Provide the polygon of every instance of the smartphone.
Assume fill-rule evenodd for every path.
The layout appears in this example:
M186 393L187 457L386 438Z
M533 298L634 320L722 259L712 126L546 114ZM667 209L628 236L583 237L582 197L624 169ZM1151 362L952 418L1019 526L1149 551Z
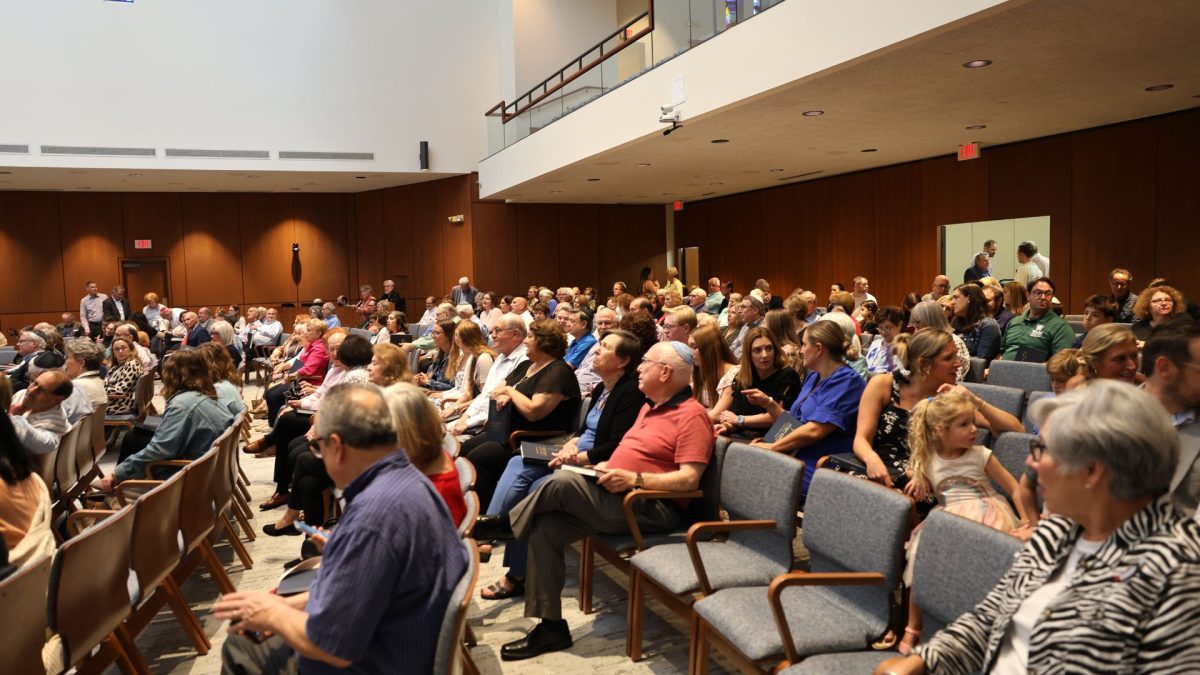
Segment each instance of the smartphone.
M327 538L327 535L314 527L302 521L298 520L293 523L294 527L301 532L309 536L318 536L322 538Z

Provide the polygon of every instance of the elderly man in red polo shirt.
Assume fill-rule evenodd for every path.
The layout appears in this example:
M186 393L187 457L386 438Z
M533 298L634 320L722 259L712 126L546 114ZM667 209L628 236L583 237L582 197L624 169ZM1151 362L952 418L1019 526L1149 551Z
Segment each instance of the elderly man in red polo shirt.
M570 472L559 472L504 516L479 521L474 529L476 538L501 538L506 535L529 539L529 558L525 615L543 619L524 638L502 646L502 660L521 660L572 646L569 629L561 614L561 598L565 580L565 548L588 534L629 532L622 505L624 493L637 488L672 491L695 491L710 459L714 440L705 408L694 399L689 384L694 363L691 349L678 341L654 344L638 368L640 389L649 400L609 461L597 465L598 479ZM668 532L681 525L682 505L672 500L650 500L639 502L638 524L644 532Z

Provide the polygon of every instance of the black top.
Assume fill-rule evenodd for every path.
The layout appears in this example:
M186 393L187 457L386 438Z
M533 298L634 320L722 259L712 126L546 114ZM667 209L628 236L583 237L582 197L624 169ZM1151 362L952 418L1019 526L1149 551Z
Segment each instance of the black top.
M102 302L102 317L106 320L123 320L118 310L117 303L113 298L110 297ZM124 320L132 320L132 310L128 298L124 298L119 302L124 312Z
M595 432L595 438L592 449L586 452L590 463L595 464L609 459L621 441L626 432L631 428L647 399L638 387L638 378L634 373L622 377L616 384L604 403ZM592 392L588 413L597 405L605 391L604 383L600 383ZM578 433L583 434L586 430L586 422L579 427Z
M976 266L973 266L966 269L963 279L963 283L968 283L982 279L988 276L988 270L985 268L980 268Z
M531 376L525 377L533 362L528 360L518 365L506 378L506 384L513 387L522 394L530 398L537 393L554 393L561 394L565 397L550 413L536 422L527 420L514 408L511 430L546 431L564 431L574 429L581 401L581 394L573 368L562 359L556 359Z
M755 370L752 382L751 388L757 389L779 403L785 410L790 409L801 389L801 380L797 371L791 368L784 367L764 379L760 379ZM732 384L733 400L730 410L736 415L749 416L766 412L762 407L751 404L744 394L736 378Z
M407 314L405 299L397 292L393 290L391 292L382 294L378 299L380 301L386 300L393 303L397 311L405 312Z

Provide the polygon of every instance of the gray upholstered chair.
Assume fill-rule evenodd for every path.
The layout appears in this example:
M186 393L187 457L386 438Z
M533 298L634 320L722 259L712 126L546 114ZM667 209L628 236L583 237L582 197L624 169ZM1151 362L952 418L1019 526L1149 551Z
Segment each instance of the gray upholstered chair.
M784 454L770 452L741 443L734 443L728 448L721 474L721 502L730 519L695 523L689 528L685 542L655 546L635 554L631 559L626 652L634 662L641 658L645 593L650 592L683 619L692 620L691 605L697 592L707 596L716 589L738 586L765 586L778 575L791 569L793 541L805 464ZM716 533L729 533L724 541L706 541Z
M1025 391L1016 388L984 384L966 383L962 385L988 403L1011 414L1019 420L1023 415ZM994 443L995 438L990 436L986 430L979 429L979 443L985 443L990 446Z
M916 519L912 501L903 494L863 479L821 468L814 473L805 504L803 541L811 556L811 571L782 574L767 587L744 587L721 589L697 602L691 673L707 673L709 643L714 644L743 671L760 671L759 662L795 661L810 654L864 650L883 637L889 628L896 629L900 619L893 613L892 595L901 587L905 545Z
M998 361L991 362L987 380L988 384L1018 388L1027 392L1042 391L1050 391L1050 380L1044 364L1040 363L1013 361Z
M970 361L970 365L963 382L972 383L984 383L984 375L988 362L979 357L971 357Z
M1002 466L1019 482L1021 477L1025 472L1025 462L1030 452L1030 442L1037 437L1032 434L1011 432L1007 432L1000 435L993 448L993 453ZM1010 495L1010 500L1015 500L1017 495Z
M913 569L913 600L922 611L924 636L930 637L976 606L1007 572L1022 544L1020 540L970 520L938 510L932 513L923 524L920 545ZM785 675L833 675L870 673L882 660L898 655L893 651L863 651L812 656L782 671Z
M1034 433L1035 425L1030 415L1030 411L1034 403L1044 398L1052 397L1055 395L1050 391L1035 391L1029 393L1024 415L1023 422L1025 429L1030 433Z
M457 675L464 672L473 675L479 673L464 642L464 638L467 628L468 609L479 572L479 557L476 543L468 538L464 543L466 550L467 566L462 577L456 585L449 600L442 622L434 655L433 673L437 675Z
M464 494L472 490L476 481L477 474L474 466L467 458L459 456L455 458L454 462L459 475L460 487Z
M464 501L466 508L463 520L458 525L457 530L460 537L469 537L474 524L480 514L481 505L478 493L472 490L464 491Z

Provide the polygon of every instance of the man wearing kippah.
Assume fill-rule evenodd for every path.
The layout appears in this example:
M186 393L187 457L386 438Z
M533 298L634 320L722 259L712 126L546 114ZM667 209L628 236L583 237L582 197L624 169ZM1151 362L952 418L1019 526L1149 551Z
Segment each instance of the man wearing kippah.
M589 534L629 532L623 505L624 495L631 490L644 489L683 492L697 489L712 453L714 436L705 408L694 399L689 383L694 364L693 351L681 342L660 342L647 352L638 369L639 387L649 400L609 460L596 465L597 478L559 470L544 484L503 516L479 518L472 534L476 539L527 538L529 558L524 615L542 619L525 637L502 646L501 658L507 661L520 660L572 647L571 634L561 612L562 593L565 582L565 548ZM669 532L679 527L687 500L647 500L638 515L639 527L643 533Z

